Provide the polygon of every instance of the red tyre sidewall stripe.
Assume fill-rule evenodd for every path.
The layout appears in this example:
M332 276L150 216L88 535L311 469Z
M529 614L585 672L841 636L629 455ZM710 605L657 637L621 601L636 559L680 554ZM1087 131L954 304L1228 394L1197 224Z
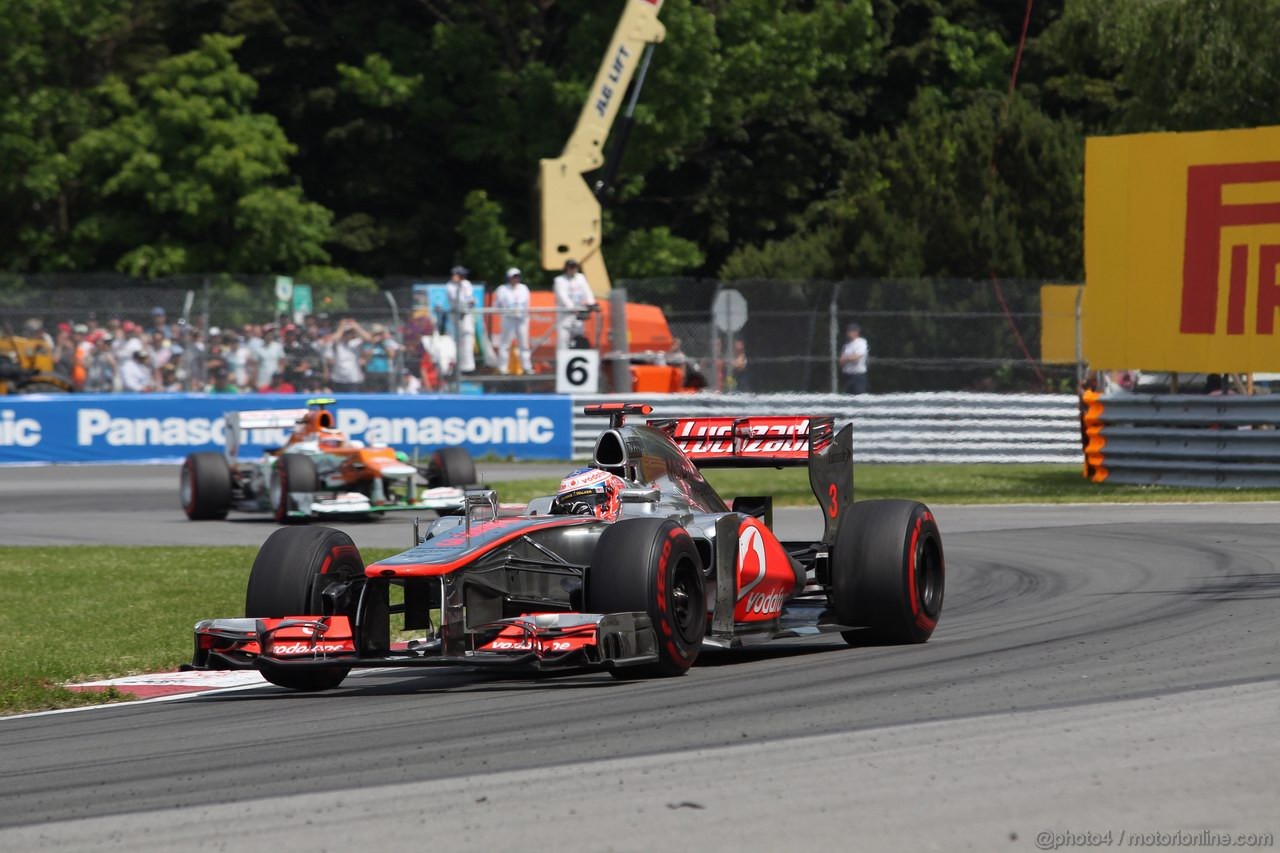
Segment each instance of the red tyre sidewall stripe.
M936 620L930 618L921 608L918 594L917 573L918 546L924 522L931 519L930 513L924 513L916 519L909 542L909 557L907 563L908 587L908 594L912 614L917 627L926 631L932 631L936 626Z
M666 599L667 581L667 570L670 556L673 549L673 542L682 532L681 528L673 527L669 532L664 542L659 559L657 577L658 609L664 616L660 623L662 633L666 640L666 648L671 658L684 662L689 660L690 655L678 647L674 641L674 634L671 627Z
M923 520L922 518L916 518L908 544L908 552L906 564L906 570L908 586L908 600L912 614L918 623L920 615L916 577L917 547Z
M355 563L360 554L357 546L351 544L349 545L338 545L334 546L331 552L331 557L336 560L350 559Z

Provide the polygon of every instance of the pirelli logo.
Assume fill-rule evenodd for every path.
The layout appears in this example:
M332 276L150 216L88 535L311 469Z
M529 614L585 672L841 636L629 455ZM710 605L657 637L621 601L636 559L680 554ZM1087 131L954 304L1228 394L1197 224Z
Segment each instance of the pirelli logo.
M1086 142L1085 189L1085 275L1079 336L1085 361L1095 368L1202 373L1280 372L1280 164L1280 126L1184 133L1155 133L1089 138Z
M1280 161L1215 165L1194 165L1187 169L1187 209L1182 283L1180 331L1185 334L1211 334L1244 335L1250 321L1257 335L1274 334L1276 313L1280 306L1280 285L1277 281L1277 270L1280 266L1280 244L1253 244L1223 239L1232 227L1280 224ZM1277 199L1273 202L1231 203L1228 199L1232 188L1273 183ZM1227 288L1226 317L1219 318L1219 303L1223 277ZM1250 297L1249 269L1257 270L1252 301Z

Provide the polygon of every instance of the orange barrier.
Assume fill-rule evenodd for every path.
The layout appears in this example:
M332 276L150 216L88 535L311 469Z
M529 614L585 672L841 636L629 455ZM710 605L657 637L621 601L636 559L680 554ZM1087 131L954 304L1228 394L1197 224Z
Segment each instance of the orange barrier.
M652 352L666 353L670 350L673 340L670 329L660 307L639 303L628 303L626 308L627 340L617 347L611 339L611 307L606 299L598 302L599 318L590 315L583 323L585 334L591 346L605 352L622 349L633 353ZM533 354L536 360L553 362L555 358L557 315L541 311L530 314L530 338L536 340L547 334L547 341ZM552 309L556 308L554 293L546 290L531 291L531 309ZM597 326L600 330L602 341L597 341Z
M1101 395L1096 391L1084 391L1081 401L1081 416L1084 447L1084 477L1094 482L1104 482L1109 475L1105 466L1103 452L1107 441L1102 433L1104 406Z
M632 389L634 393L680 393L686 390L683 385L684 379L684 370L680 367L661 365L632 365L630 369L632 380Z

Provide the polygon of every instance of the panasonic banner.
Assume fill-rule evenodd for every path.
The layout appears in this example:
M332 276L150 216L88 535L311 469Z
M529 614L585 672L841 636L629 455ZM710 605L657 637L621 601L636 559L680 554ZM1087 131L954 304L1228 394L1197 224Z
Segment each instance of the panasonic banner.
M51 394L0 397L0 464L29 463L181 461L188 453L226 448L225 411L305 408L306 395L119 394ZM332 407L340 430L368 444L385 444L412 454L416 449L424 454L443 446L463 446L475 456L490 454L518 459L569 459L572 455L572 401L564 395L406 396L367 394L343 396ZM285 442L289 430L250 430L240 451L240 458L250 458Z

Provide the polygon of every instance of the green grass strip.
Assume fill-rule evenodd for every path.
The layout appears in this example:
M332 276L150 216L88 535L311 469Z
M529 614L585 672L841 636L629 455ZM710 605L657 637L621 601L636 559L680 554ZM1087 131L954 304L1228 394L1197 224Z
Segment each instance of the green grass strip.
M6 590L0 612L0 715L114 701L129 696L118 691L96 693L67 691L62 684L148 672L172 671L191 658L193 625L203 618L243 616L246 583L257 547L128 547L74 546L66 547L0 547L0 588ZM397 551L383 548L362 552L369 562Z

